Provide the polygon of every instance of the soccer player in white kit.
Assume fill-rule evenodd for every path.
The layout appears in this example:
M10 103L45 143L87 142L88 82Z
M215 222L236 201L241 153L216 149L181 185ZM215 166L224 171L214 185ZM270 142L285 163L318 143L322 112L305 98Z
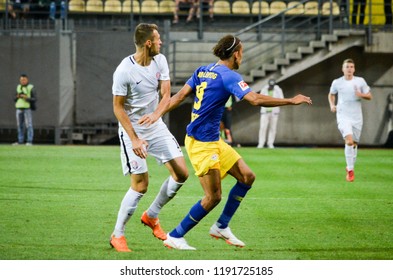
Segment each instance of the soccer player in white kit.
M141 217L141 222L152 229L155 237L162 240L166 240L166 234L162 229L158 219L158 215L162 207L171 200L188 177L188 172L182 151L174 136L170 132L161 117L170 103L170 85L169 68L165 56L160 53L161 42L158 27L154 24L141 23L136 28L134 36L136 52L122 60L113 75L113 107L114 113L119 122L119 134L122 166L124 175L130 174L131 180L131 186L122 200L115 227L110 240L110 245L120 252L130 252L124 234L126 225L136 209L139 201L147 191L149 178L146 160L148 155L154 156L159 164L164 164L169 171L170 175L163 183L154 201ZM161 101L158 94L161 93Z
M345 148L346 170L347 174L345 179L350 182L355 181L354 168L357 156L358 145L360 138L362 129L363 121L361 102L362 99L371 100L372 96L370 89L365 80L361 77L354 76L355 70L355 65L353 59L346 59L343 63L342 68L343 76L333 81L328 96L331 112L336 113L338 128L342 135L345 141ZM338 95L337 106L336 105L336 95Z

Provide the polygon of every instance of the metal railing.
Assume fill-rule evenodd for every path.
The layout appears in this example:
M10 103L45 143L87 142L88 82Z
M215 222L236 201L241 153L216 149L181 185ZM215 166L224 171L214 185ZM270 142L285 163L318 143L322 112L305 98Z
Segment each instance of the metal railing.
M260 69L263 64L270 63L276 58L284 58L286 53L296 50L300 46L307 46L310 41L321 39L322 34L332 34L335 29L366 29L367 39L368 44L372 44L372 30L373 26L371 8L372 3L369 0L368 9L368 20L367 25L351 25L349 21L350 15L348 9L338 5L335 1L331 0L327 2L318 1L318 8L314 14L309 14L306 9L299 13L292 13L290 12L299 6L304 7L306 3L311 1L303 0L297 4L287 8L277 13L268 15L263 18L261 12L257 15L258 19L255 23L249 25L234 33L242 40L243 44L247 45L244 52L242 66L239 72L246 76L252 69ZM197 63L201 65L211 63L211 48L204 49L199 47L197 57L195 54L193 46L202 42L212 45L216 43L216 39L206 39L206 35L196 40L171 40L168 53L174 83L183 82L186 77L192 73L189 69L183 66ZM199 35L204 33L198 32ZM206 57L205 61L202 57Z

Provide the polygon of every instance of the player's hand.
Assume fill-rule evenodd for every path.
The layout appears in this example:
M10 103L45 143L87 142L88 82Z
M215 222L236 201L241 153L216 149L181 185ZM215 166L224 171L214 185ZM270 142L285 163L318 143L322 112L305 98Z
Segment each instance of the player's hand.
M137 156L143 159L147 158L147 150L148 144L146 140L141 139L137 139L132 141L133 151Z
M312 101L310 97L302 95L303 94L299 94L297 95L291 99L293 105L298 105L304 103L311 105L312 103Z
M138 120L138 124L146 126L149 126L157 121L159 117L157 117L153 112L152 114L148 114L143 116Z
M334 105L330 106L330 108L331 112L336 113L336 107L337 106Z

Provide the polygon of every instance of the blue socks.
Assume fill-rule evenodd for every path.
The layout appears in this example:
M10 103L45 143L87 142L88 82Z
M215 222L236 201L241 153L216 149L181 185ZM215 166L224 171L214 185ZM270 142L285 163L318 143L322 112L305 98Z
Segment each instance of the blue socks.
M227 227L231 219L238 208L242 200L245 196L248 191L248 190L252 187L245 184L238 182L233 186L228 196L228 199L222 213L217 222L217 226L222 229Z
M199 221L203 219L208 213L202 206L199 200L190 210L190 211L187 215L175 229L170 232L170 236L177 238L183 237L183 236L195 226L199 223Z
M230 192L225 206L222 213L217 222L217 226L220 228L226 228L239 206L242 200L245 196L248 191L251 187L243 183L237 182L233 187ZM199 200L190 210L190 211L187 215L180 223L176 228L169 233L172 237L178 238L182 237L202 220L208 213L202 206Z

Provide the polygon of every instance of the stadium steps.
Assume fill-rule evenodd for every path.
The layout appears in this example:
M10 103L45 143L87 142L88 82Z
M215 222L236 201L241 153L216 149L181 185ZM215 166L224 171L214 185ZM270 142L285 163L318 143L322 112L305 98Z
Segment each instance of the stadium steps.
M320 40L311 40L307 46L299 46L295 52L289 52L285 54L284 58L274 58L272 62L263 64L260 69L253 69L247 77L247 82L252 83L254 87L259 88L269 80L267 79L274 78L278 81L281 81L321 61L320 56L317 61L314 57L319 54L322 54L326 58L330 57L354 45L364 45L366 31L362 30L334 30L332 34L323 34ZM305 68L304 65L309 65Z

